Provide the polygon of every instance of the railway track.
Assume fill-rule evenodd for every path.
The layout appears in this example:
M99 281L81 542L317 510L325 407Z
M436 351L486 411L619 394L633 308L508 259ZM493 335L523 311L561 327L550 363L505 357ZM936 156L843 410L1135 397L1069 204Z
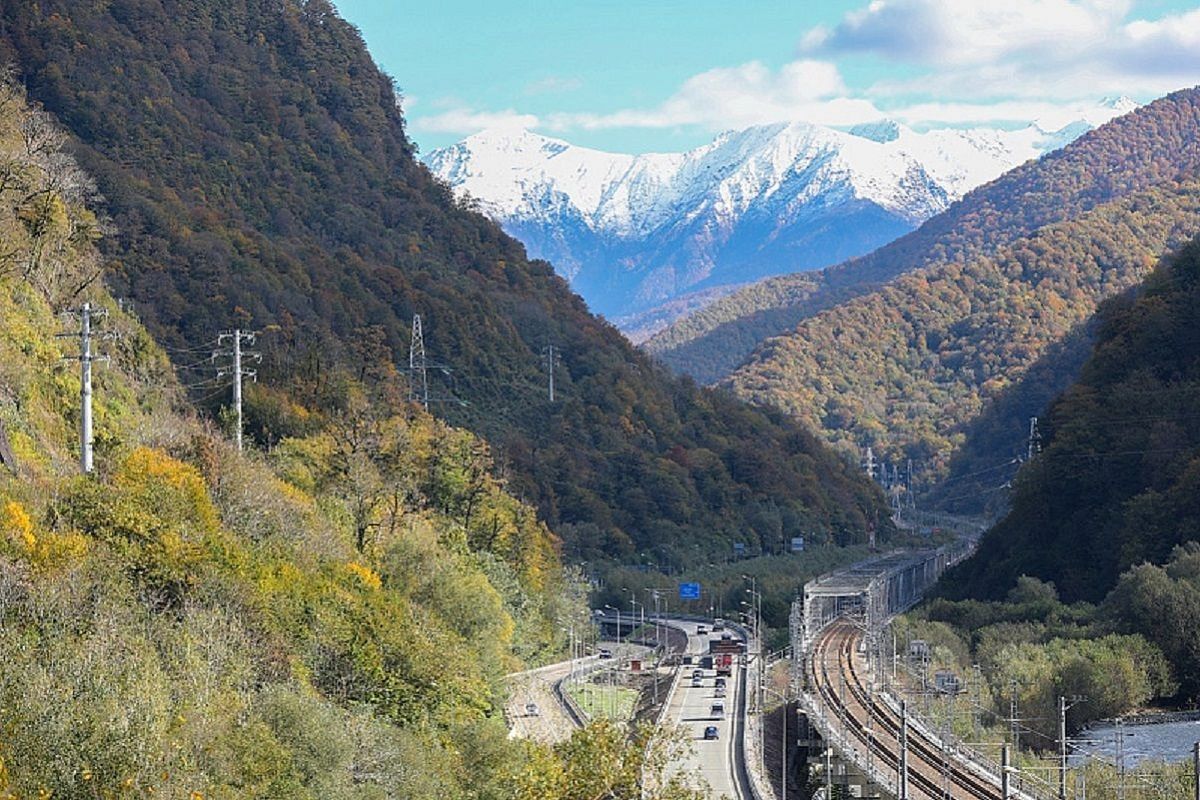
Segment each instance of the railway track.
M874 701L856 661L861 632L850 623L836 622L818 639L809 663L810 677L825 705L839 719L846 734L861 745L869 760L877 759L898 785L901 720L888 704ZM962 763L910 725L907 732L909 797L913 800L1002 800L1000 786Z

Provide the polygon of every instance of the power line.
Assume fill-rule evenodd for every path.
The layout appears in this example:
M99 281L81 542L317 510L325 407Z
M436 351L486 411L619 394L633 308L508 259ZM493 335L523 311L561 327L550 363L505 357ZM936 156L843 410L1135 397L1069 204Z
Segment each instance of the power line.
M209 352L212 348L218 344L218 340L214 339L194 347L182 348L173 348L162 344L163 350L170 354L174 354L178 355Z

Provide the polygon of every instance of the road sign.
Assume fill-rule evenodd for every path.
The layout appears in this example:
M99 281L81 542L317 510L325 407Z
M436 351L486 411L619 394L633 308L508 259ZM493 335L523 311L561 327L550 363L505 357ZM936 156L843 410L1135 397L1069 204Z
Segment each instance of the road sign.
M699 600L701 597L701 587L699 583L679 583L679 596L681 600Z
M791 540L791 548L792 552L802 552L804 549L804 537L793 537Z

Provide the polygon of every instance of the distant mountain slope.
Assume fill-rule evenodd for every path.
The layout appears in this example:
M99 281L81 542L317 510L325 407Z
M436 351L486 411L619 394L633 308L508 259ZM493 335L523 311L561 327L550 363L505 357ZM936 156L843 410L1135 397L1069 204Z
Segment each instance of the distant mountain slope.
M726 554L732 541L776 549L793 534L839 541L858 541L881 507L879 493L796 424L667 375L587 309L545 262L528 260L522 247L486 218L465 208L415 160L391 81L372 62L360 37L325 0L113 0L109 2L0 0L0 59L14 63L32 95L57 115L77 138L80 158L97 178L120 232L104 246L117 267L113 289L134 301L149 326L176 349L204 348L217 331L236 325L265 329L263 378L304 400L333 392L330 364L353 364L361 374L406 365L413 314L422 314L435 410L489 438L515 493L529 499L579 558L607 556L660 564ZM277 408L251 406L250 425L268 444ZM556 402L547 401L545 347L556 348Z
M726 383L740 396L783 409L852 451L870 444L878 455L896 459L914 458L937 467L962 440L961 427L979 414L985 404L1019 379L1044 351L1086 320L1101 301L1138 283L1150 269L1157 254L1177 246L1200 231L1200 183L1200 179L1137 193L1080 213L1072 220L1050 225L987 254L908 272L875 291L849 300L805 320L789 333L768 340ZM1021 428L1012 431L1013 442L1023 439Z
M1056 400L1041 424L1046 446L1042 454L1021 470L1016 481L1012 512L985 536L976 555L946 576L946 592L955 597L999 598L1005 594L1021 574L1053 581L1065 600L1098 600L1115 585L1121 571L1146 561L1163 564L1177 544L1200 539L1200 337L1200 240L1195 240L1157 269L1136 297L1111 301L1100 312L1097 342L1077 382Z
M1034 125L1018 130L937 130L919 133L889 120L857 127L848 132L802 123L766 125L724 133L713 142L685 153L626 155L597 151L526 131L488 130L425 156L425 162L458 193L470 197L537 256L551 260L594 310L618 318L655 308L659 314L672 314L671 300L682 295L787 272L820 268L869 251L907 232L975 186L1063 144L1089 128L1134 105L1122 99L1080 114L1088 118L1057 132L1047 132Z
M648 341L647 349L676 371L690 374L703 383L712 383L730 374L767 338L784 333L805 318L914 269L957 262L991 252L1047 225L1073 218L1083 211L1141 190L1197 176L1200 163L1200 144L1197 140L1197 90L1180 91L1111 122L1035 162L1022 165L989 184L975 190L913 232L861 258L812 274L799 274L772 279L722 299Z
M1043 415L1053 400L1075 381L1093 346L1096 324L1093 316L1047 347L1036 360L1015 380L998 393L985 398L980 413L960 428L961 443L956 447L946 466L944 478L925 488L922 504L956 513L985 515L994 518L1008 510L1011 493L1011 481L1028 455L1030 419Z

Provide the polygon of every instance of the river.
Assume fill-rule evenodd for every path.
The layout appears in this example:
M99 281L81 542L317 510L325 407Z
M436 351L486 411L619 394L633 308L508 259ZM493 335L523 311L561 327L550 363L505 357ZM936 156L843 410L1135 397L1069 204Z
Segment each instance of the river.
M1085 759L1088 752L1115 764L1118 750L1118 731L1123 732L1123 746L1126 767L1132 768L1143 761L1158 760L1177 762L1190 758L1194 744L1200 740L1200 721L1180 721L1145 725L1107 726L1084 731L1078 738L1084 740L1071 759L1073 764L1081 764Z

